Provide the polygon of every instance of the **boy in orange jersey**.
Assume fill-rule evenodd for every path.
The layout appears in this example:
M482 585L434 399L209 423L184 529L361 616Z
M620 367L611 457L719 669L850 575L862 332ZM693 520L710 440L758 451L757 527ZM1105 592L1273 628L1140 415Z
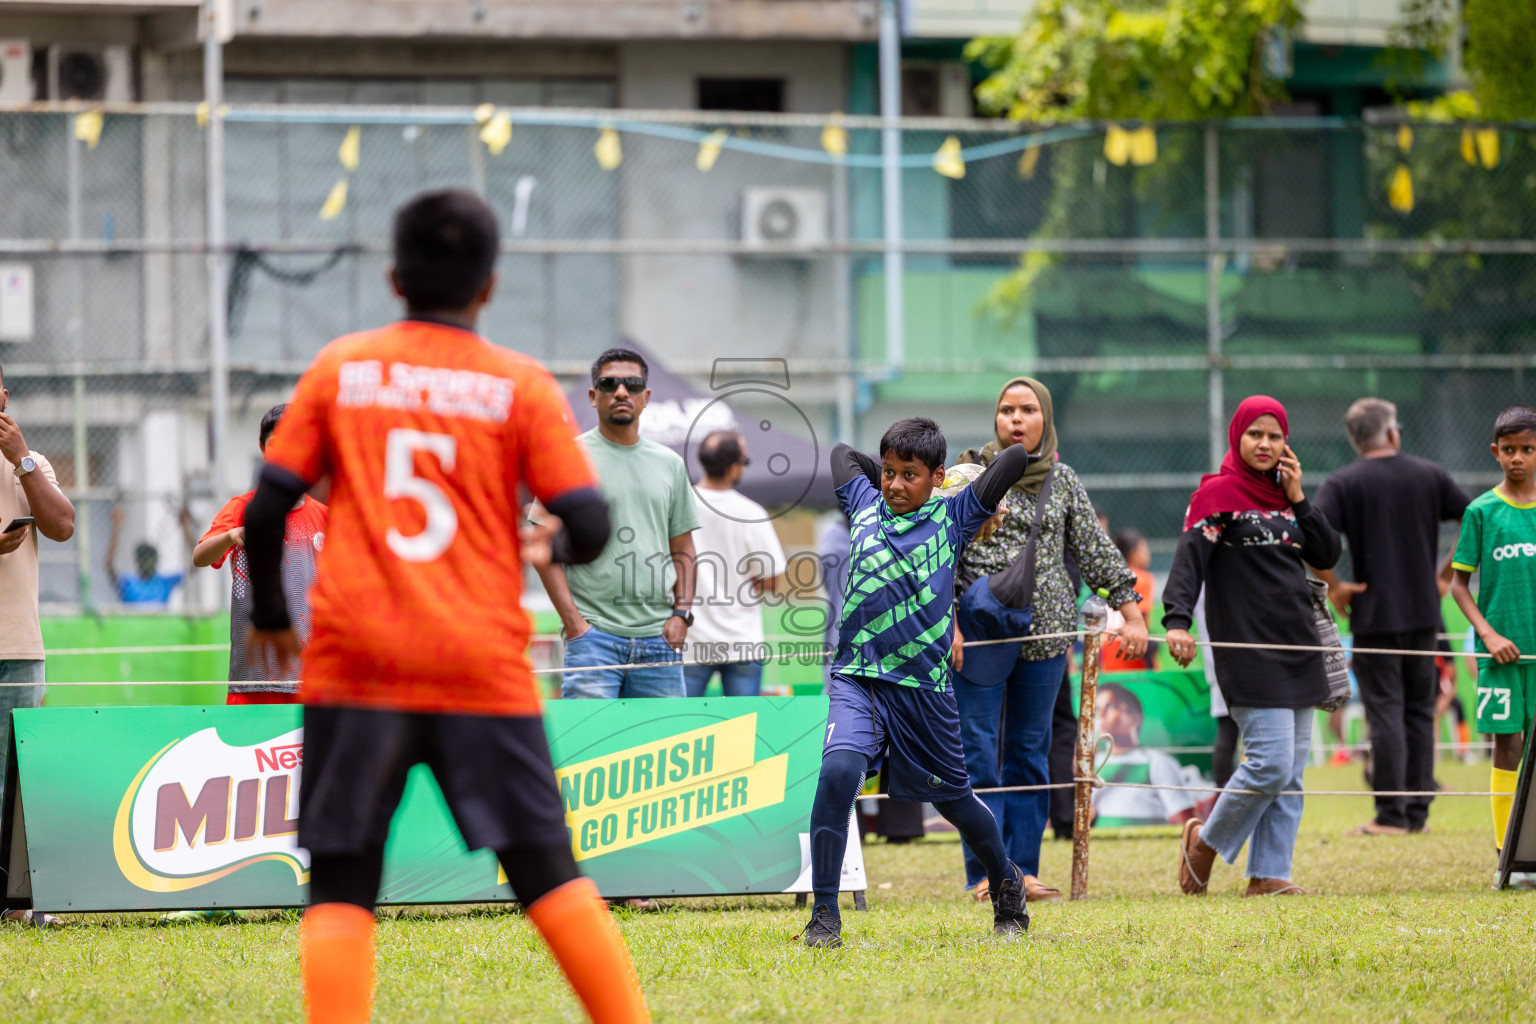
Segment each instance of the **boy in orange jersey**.
M255 490L233 497L218 513L192 552L192 566L221 568L227 559L231 566L231 615L228 705L295 704L299 701L298 666L279 679L248 657L247 638L250 628L251 592L244 540L244 521L247 506ZM283 581L290 617L300 643L307 642L309 630L308 592L313 583L319 554L323 548L327 506L306 493L286 516ZM258 443L262 453L287 406L279 404L262 416Z
M280 570L284 514L305 490L326 473L333 478L327 539L312 597L312 631L303 662L304 752L299 843L311 853L311 900L301 930L301 959L310 1024L360 1024L369 1018L374 976L373 918L389 825L413 764L430 766L469 848L496 850L511 886L595 1022L649 1020L626 947L592 883L577 874L527 654L530 621L520 604L524 564L590 562L608 541L609 515L560 388L539 362L492 344L472 330L493 289L499 242L496 213L474 193L452 190L417 196L396 213L391 281L408 309L404 321L331 342L307 369L265 454L266 464L245 521L254 599L252 647L281 669L299 653L282 594ZM519 487L523 487L552 514L545 524L518 531Z

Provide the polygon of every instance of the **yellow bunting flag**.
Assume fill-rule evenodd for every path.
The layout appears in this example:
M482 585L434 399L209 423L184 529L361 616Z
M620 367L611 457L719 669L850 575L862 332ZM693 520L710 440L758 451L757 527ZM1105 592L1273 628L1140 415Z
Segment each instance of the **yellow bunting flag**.
M360 155L360 126L354 124L348 130L338 150L338 160L347 171L355 171L359 165Z
M1129 155L1132 163L1139 166L1146 166L1155 162L1157 158L1157 143L1155 130L1148 125L1128 133L1129 143Z
M1477 155L1473 131L1469 128L1464 128L1461 134L1460 145L1460 154L1465 162L1475 166L1477 162Z
M821 145L825 152L836 158L840 158L846 155L848 151L848 139L846 130L841 123L843 115L839 112L834 112L829 123L823 129L820 137Z
M195 111L196 125L201 129L206 127L208 116L208 105L206 100L197 104ZM229 105L221 105L218 109L220 117L227 117L230 109Z
M1414 138L1412 130L1407 124L1399 125L1396 135L1396 144L1400 151L1405 154L1409 153L1412 147Z
M483 125L487 122L495 115L496 109L493 103L481 103L474 108L472 117L473 116L475 123Z
M1105 158L1111 163L1117 166L1124 166L1130 159L1131 142L1130 133L1116 125L1110 124L1106 131L1103 153Z
M600 167L606 171L612 171L619 167L623 158L621 141L618 132L609 126L599 130L599 137L594 147L594 155Z
M1407 166L1400 164L1397 168L1389 186L1388 193L1389 204L1397 212L1404 214L1410 213L1415 206L1412 178Z
M950 135L941 145L932 158L933 170L946 177L957 180L964 178L966 171L960 141L957 136Z
M699 171L707 172L713 168L721 153L723 144L730 134L725 130L717 130L701 141L696 160L696 166Z
M103 127L103 114L98 110L90 110L79 113L75 116L73 124L73 131L75 139L85 142L88 148L94 150L99 142Z
M348 194L348 180L345 176L338 180L330 191L319 212L319 218L324 221L334 220L341 214L345 207Z
M479 139L485 144L492 155L500 155L510 143L513 133L513 125L510 112L503 110L495 113L484 122L478 134Z
M1500 160L1500 138L1497 129L1488 128L1475 131L1475 144L1478 157L1481 164L1485 169L1492 169L1497 166Z
M1037 168L1042 150L1041 146L1033 146L1023 151L1018 161L1017 168L1020 177L1027 180L1032 180Z

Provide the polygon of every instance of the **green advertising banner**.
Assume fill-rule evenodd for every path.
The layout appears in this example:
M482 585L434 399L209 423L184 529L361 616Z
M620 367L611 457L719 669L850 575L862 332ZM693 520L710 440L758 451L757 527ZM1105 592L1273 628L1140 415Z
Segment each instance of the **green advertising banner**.
M32 708L14 712L12 766L0 858L8 868L7 901L52 912L298 906L307 902L308 856L296 843L302 748L300 709L293 706L198 707ZM808 819L819 766L828 702L820 696L638 701L554 701L545 707L545 719L577 864L608 897L799 892L809 888ZM414 768L388 840L380 903L489 902L514 898L491 851L467 851L430 771ZM844 870L844 888L863 888L862 862L855 842Z

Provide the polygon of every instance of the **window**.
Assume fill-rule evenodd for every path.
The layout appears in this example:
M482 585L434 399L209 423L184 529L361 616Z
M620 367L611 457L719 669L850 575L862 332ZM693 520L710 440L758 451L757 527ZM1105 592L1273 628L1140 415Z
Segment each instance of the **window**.
M776 113L784 111L784 80L772 78L699 78L697 84L697 108L703 110Z

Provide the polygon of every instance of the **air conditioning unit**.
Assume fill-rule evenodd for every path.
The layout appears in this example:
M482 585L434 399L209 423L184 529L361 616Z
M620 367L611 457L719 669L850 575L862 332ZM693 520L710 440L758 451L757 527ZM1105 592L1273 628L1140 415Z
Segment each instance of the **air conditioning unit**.
M47 87L49 100L81 100L113 103L132 101L132 79L131 50L127 45L55 44L49 47L47 58Z
M742 209L742 240L750 247L767 249L782 246L822 246L828 242L828 197L824 190L809 188L789 188L759 187L744 190Z
M0 41L0 104L16 104L32 102L35 98L35 88L32 72L32 47L26 40L7 39Z

